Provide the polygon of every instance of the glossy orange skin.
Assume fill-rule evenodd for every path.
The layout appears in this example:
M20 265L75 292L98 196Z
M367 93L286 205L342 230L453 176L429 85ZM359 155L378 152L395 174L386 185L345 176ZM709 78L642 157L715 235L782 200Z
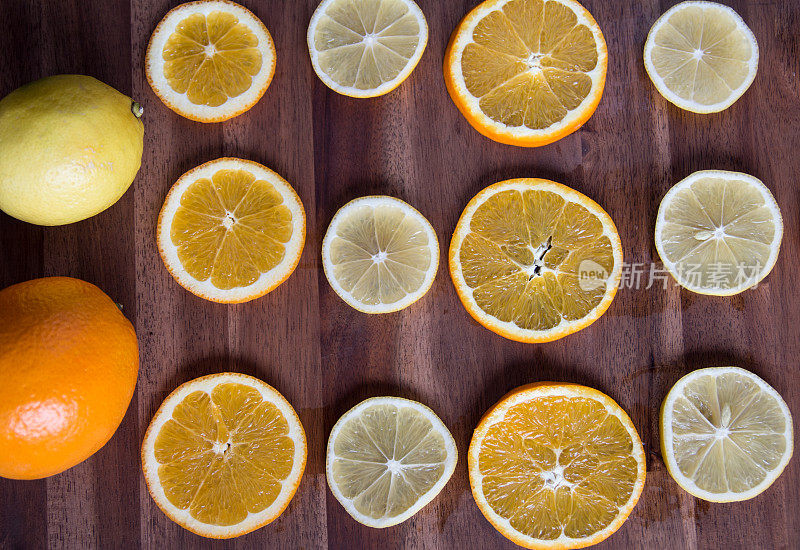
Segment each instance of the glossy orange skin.
M0 476L15 479L39 479L59 473L83 461L100 449L112 436L121 422L135 389L139 361L138 346L134 328L111 299L96 286L81 280L65 277L52 277L33 280L10 286L0 291L0 446Z

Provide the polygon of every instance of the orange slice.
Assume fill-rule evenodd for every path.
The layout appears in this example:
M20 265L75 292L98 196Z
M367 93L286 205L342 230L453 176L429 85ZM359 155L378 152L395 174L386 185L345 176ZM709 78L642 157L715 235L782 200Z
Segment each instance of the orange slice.
M574 384L544 382L521 387L511 392L485 414L475 431L468 452L469 479L474 498L483 514L499 532L516 544L527 548L544 549L580 548L598 543L611 535L624 523L636 504L644 486L646 472L644 450L636 430L627 414L608 396L594 389Z
M256 16L244 7L227 0L201 0L180 5L172 9L157 26L147 47L145 72L153 90L166 106L184 117L201 122L218 122L232 118L250 109L263 95L270 83L275 71L276 56L274 44L268 30Z
M503 181L487 187L469 202L457 224L451 243L449 255L450 272L459 297L472 317L485 327L507 338L523 342L544 342L554 340L583 329L599 318L609 307L616 293L622 270L622 249L619 236L611 218L597 203L575 190L548 180L530 178Z
M158 219L157 240L159 251L168 270L179 284L197 296L213 301L231 303L248 301L266 294L288 278L299 262L305 239L305 215L302 203L292 187L275 172L255 162L234 158L221 158L194 168L180 177L168 194Z
M284 511L297 489L305 467L307 455L306 437L298 416L283 396L261 380L237 373L221 373L195 379L180 386L167 397L151 421L142 443L142 464L147 487L156 503L168 517L183 527L199 535L212 538L232 538L252 531L274 520Z
M452 99L471 125L482 134L501 143L523 146L541 146L557 140L573 132L589 119L599 103L605 83L607 63L607 48L602 32L590 13L575 0L486 0L467 15L453 33L445 55L444 74L446 85Z

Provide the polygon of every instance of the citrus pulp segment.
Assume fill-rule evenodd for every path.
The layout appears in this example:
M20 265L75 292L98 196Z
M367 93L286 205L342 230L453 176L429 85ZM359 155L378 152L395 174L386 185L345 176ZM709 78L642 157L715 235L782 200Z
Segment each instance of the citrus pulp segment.
M471 200L460 217L451 242L449 256L450 272L459 297L469 313L483 326L509 339L525 342L544 342L558 339L588 326L605 312L616 294L622 270L622 250L619 236L612 220L599 205L584 195L563 185L543 179L528 178L503 181L487 187Z
M447 428L431 409L415 401L393 397L377 397L363 401L342 416L334 426L329 437L327 450L326 471L329 486L334 495L356 521L371 527L387 527L405 521L429 503L442 489L453 473L457 460L457 451L454 439Z
M780 475L793 453L793 426L790 411L781 396L766 382L751 372L735 367L715 367L697 370L681 378L670 390L661 407L660 424L662 454L670 474L683 489L701 499L717 502L741 501L754 497L768 488Z
M356 199L346 204L334 216L323 239L322 256L325 274L334 291L353 308L366 313L388 313L407 307L421 298L430 288L438 269L439 253L438 240L432 226L424 216L404 201L388 196L369 196Z
M276 519L288 505L298 486L304 470L307 456L306 437L298 416L283 396L267 384L253 377L234 373L220 373L199 378L183 384L168 396L151 421L142 443L142 465L148 489L156 503L168 517L183 527L199 535L212 538L231 538L250 532Z
M180 285L195 294L209 300L228 303L248 301L263 295L275 288L293 272L299 260L305 240L305 213L301 201L290 185L275 172L255 162L233 158L220 158L192 169L180 177L168 194L158 219L157 238L159 251L168 270Z
M424 14L413 0L323 0L317 8L310 21L307 37L312 66L321 80L329 87L340 94L355 97L373 97L386 94L401 84L411 73L421 58L427 43L428 29Z
M733 295L757 284L769 274L776 262L783 234L783 222L777 203L767 187L758 178L742 173L714 170L698 171L680 181L667 192L660 205L655 226L655 245L664 265L681 286L698 293L717 295Z
M575 131L591 116L600 101L605 83L607 63L607 48L602 32L590 13L575 0L486 0L468 14L453 33L445 55L444 70L445 83L453 101L474 128L487 137L506 144L525 146L539 146L553 142Z
M171 10L156 27L147 48L145 69L148 80L155 93L170 109L187 118L202 122L220 122L241 114L253 106L263 95L270 83L275 72L276 56L274 43L267 29L254 14L242 6L228 0L200 0L179 5Z
M611 398L596 390L581 385L543 382L518 388L507 395L484 415L474 433L468 452L468 466L471 489L481 511L497 530L516 544L529 548L544 549L580 548L598 543L613 534L629 516L643 489L646 473L644 450L638 434L629 417Z
M644 50L644 61L647 72L659 93L678 107L697 113L711 113L721 111L732 105L748 88L754 80L758 65L759 51L755 37L739 15L729 7L718 3L702 1L687 1L674 6L660 17L649 31Z

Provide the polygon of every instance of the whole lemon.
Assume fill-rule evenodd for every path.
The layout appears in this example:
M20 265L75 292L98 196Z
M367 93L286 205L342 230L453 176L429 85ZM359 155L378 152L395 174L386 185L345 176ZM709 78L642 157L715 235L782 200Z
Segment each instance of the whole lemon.
M138 374L138 345L133 327L110 298L96 286L84 281L67 277L51 277L32 280L10 286L0 291L0 476L15 479L38 479L56 474L81 462L99 450L113 435L123 418L133 394Z
M130 186L140 168L143 149L143 129L140 106L113 88L89 76L77 75L58 75L41 79L18 88L0 101L0 209L20 220L41 225L60 225L79 221L97 214L114 204Z

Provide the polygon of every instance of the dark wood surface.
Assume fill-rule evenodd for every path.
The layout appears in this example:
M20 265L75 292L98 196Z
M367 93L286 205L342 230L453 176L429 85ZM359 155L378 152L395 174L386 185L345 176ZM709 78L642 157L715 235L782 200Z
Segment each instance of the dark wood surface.
M469 491L465 454L471 434L482 413L512 387L538 380L571 381L593 386L611 395L630 413L647 451L647 482L639 504L623 527L601 546L605 548L799 548L800 533L800 460L796 456L776 483L758 498L739 504L709 504L683 493L668 475L659 452L658 407L669 388L683 374L699 367L734 364L754 371L773 384L800 419L800 292L797 287L800 247L797 177L800 172L800 4L797 0L731 1L758 38L761 55L756 81L740 101L723 113L703 116L680 111L658 95L645 74L641 53L649 26L675 1L585 0L605 34L610 54L605 94L595 114L582 129L552 145L536 149L514 148L489 141L471 128L449 100L440 71L449 33L477 0L419 0L431 28L427 49L415 72L399 89L379 99L357 100L331 93L316 77L308 59L305 29L318 0L243 0L268 26L278 49L277 75L263 98L250 112L223 124L204 125L181 118L163 106L147 84L142 67L146 43L157 22L177 1L161 0L0 0L0 96L33 79L57 73L83 73L97 77L144 104L145 144L143 166L133 186L112 209L83 222L54 229L29 225L0 214L0 287L41 276L68 275L94 282L120 304L137 329L142 355L138 387L125 420L112 440L92 458L64 473L42 481L0 481L0 548L409 548L512 548L481 515ZM762 179L774 193L786 222L783 246L773 273L757 288L731 298L700 297L671 285L621 289L607 313L591 327L554 343L530 346L505 340L473 322L457 298L446 267L446 249L461 210L476 192L494 182L512 177L539 176L562 182L594 198L610 213L619 228L627 262L657 262L652 236L657 205L667 188L693 171L712 168L744 171ZM167 520L148 495L140 469L139 444L152 415L165 396L181 382L226 369L258 376L281 391L298 410L309 440L308 465L297 494L282 517L266 527L231 542L214 542L196 536ZM287 282L263 298L237 307L201 301L178 286L164 268L155 245L156 217L169 187L185 170L219 156L242 156L272 167L294 185L308 212L308 237L299 267ZM342 413L366 397L386 394L424 401L440 415L456 437L461 459L452 480L435 500L406 523L379 531L354 522L325 487L324 450L330 428ZM429 217L443 247L439 273L428 296L395 315L369 316L351 309L330 289L320 266L320 242L333 213L349 199L368 194L389 194L406 200Z

